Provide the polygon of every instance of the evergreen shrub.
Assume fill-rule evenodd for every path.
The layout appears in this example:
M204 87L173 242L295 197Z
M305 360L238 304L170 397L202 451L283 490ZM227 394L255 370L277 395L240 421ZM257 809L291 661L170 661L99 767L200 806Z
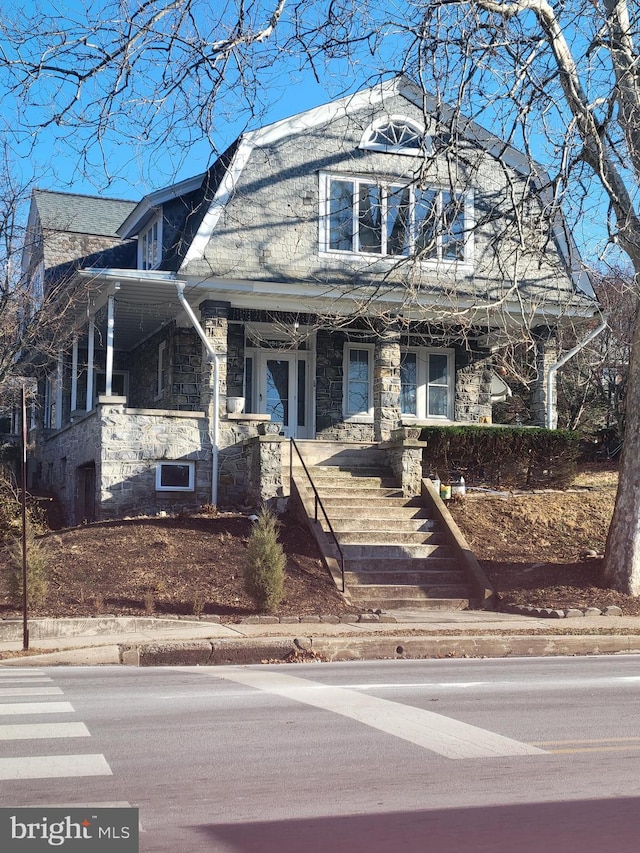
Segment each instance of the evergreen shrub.
M263 613L271 614L275 612L283 597L284 587L286 558L281 544L278 540L278 529L279 523L274 513L264 507L254 524L249 538L244 575L245 589L254 600L259 611Z

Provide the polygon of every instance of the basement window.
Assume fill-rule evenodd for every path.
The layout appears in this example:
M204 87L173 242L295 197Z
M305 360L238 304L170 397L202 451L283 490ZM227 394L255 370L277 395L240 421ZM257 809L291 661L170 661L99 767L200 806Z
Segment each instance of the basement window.
M195 463L191 461L185 462L158 462L156 468L156 491L194 491L195 477Z

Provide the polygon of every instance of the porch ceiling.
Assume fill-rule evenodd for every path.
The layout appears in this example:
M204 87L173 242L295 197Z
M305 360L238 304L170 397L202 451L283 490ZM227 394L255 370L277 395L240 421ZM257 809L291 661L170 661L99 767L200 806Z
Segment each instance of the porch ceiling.
M188 323L186 315L177 295L175 275L156 273L153 278L133 277L125 274L114 278L112 274L99 281L93 277L89 313L95 316L99 333L95 338L96 349L104 349L106 341L106 325L108 296L114 296L114 349L122 351L130 351L166 324L174 320L179 324ZM205 297L204 291L193 286L184 291L193 308Z

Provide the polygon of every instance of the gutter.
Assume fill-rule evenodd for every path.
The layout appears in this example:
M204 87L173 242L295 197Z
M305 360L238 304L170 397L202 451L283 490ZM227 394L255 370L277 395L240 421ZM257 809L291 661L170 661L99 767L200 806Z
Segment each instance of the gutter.
M219 456L219 358L187 300L184 295L185 283L176 280L177 295L188 317L206 349L210 360L214 364L213 389L213 422L210 431L210 437L212 448L212 471L211 494L211 504L217 507Z
M554 429L553 420L553 406L550 404L553 396L553 385L556 372L595 338L602 333L608 324L607 318L603 317L599 326L588 334L584 340L579 343L564 355L560 360L550 367L547 376L547 388L546 425L547 429Z

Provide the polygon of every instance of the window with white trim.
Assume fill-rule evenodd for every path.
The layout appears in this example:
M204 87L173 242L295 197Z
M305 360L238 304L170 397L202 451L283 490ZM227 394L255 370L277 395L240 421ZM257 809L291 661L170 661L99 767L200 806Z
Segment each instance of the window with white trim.
M344 356L343 411L345 418L362 416L373 417L373 372L372 368L374 345L368 345L346 344Z
M331 175L325 174L322 178L321 196L323 207L321 226L321 251L388 256L416 256L425 261L467 262L471 260L470 223L472 207L471 195L467 193L454 193L441 189L422 189L406 184L377 181L367 178Z
M194 491L195 483L195 462L191 461L163 461L156 464L156 478L155 487L156 491Z
M416 156L424 150L430 150L429 139L425 134L424 128L413 120L400 115L391 115L379 119L371 124L364 132L359 147L365 149Z
M401 390L401 413L404 417L422 419L434 419L453 420L454 379L455 367L453 350L418 348L402 349L400 370Z
M158 267L162 258L162 221L160 216L156 216L150 224L138 237L138 265L140 269L147 270L154 269Z

